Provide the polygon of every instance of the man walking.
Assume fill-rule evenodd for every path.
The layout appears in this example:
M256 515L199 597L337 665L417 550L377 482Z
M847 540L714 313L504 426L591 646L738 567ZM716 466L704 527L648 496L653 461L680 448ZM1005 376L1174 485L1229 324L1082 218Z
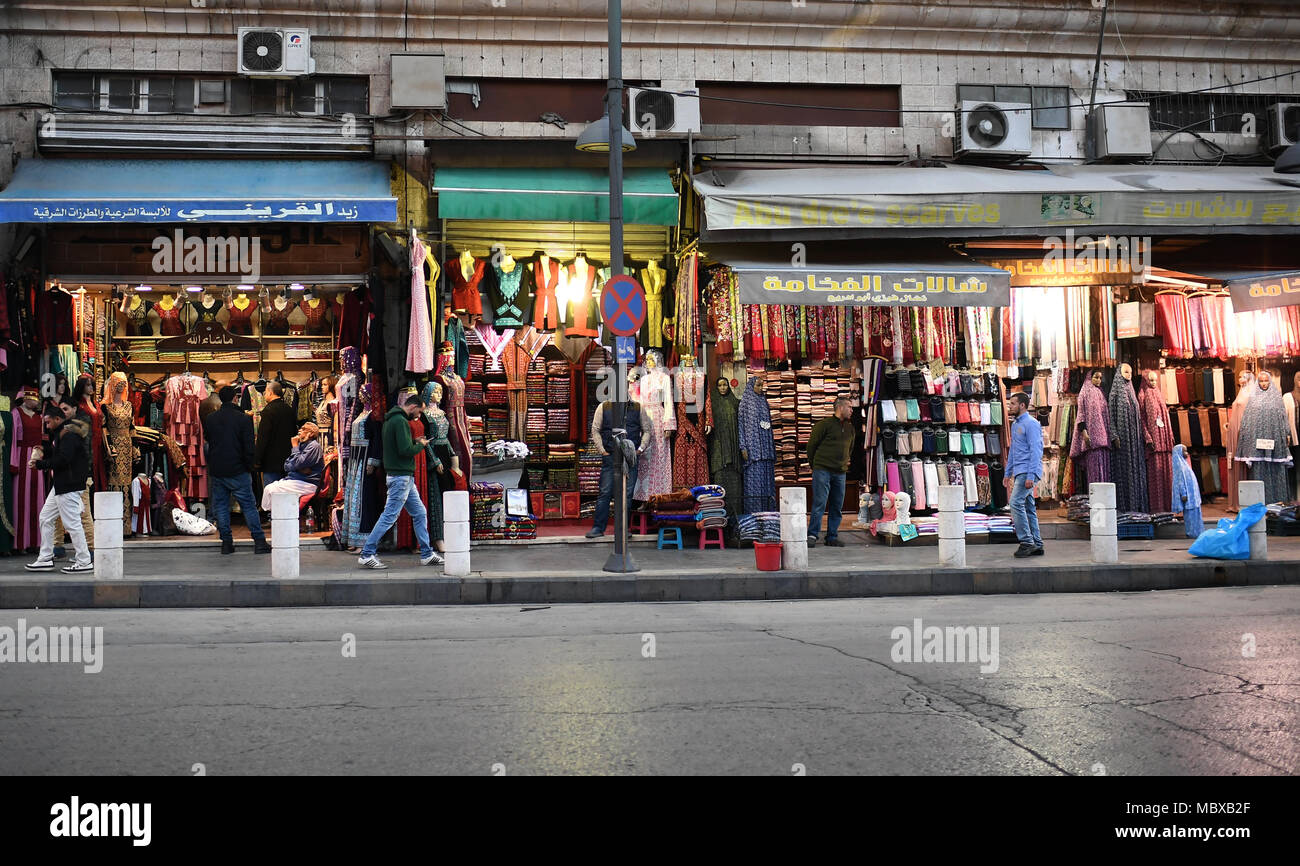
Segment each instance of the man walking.
M37 561L25 565L28 570L41 571L54 569L55 518L60 518L72 542L76 556L73 564L62 569L65 574L93 572L93 564L82 527L81 516L83 504L82 496L90 474L90 458L85 443L86 432L84 422L66 418L62 409L51 404L44 409L44 427L51 437L50 454L47 458L40 448L34 449L28 465L38 470L52 470L54 487L48 495L39 514L40 549Z
M844 547L844 542L837 537L845 490L845 479L856 434L851 419L853 410L850 398L841 395L835 399L832 417L822 419L812 428L807 453L813 472L813 500L809 516L807 540L810 547L816 544L824 511L827 519L826 547Z
M602 459L599 494L593 518L593 527L585 536L590 539L603 536L609 520L614 490L615 461L623 459L623 455L615 443L613 422L614 414L614 403L607 401L600 405L594 413L591 430L591 438L596 444ZM650 441L651 421L648 414L638 401L628 401L625 407L625 434L627 441L635 443L637 455L645 451ZM625 464L624 469L628 496L625 502L625 509L630 509L632 492L637 482L639 461L634 458L630 467Z
M1039 527L1033 490L1034 484L1043 477L1043 446L1041 424L1028 410L1029 398L1024 392L1013 392L1008 399L1008 412L1014 420L1011 426L1011 435L1004 483L1010 488L1009 504L1017 537L1021 543L1014 556L1018 558L1045 554Z
M387 497L384 509L364 543L359 559L359 566L372 569L387 569L386 565L376 556L378 544L395 523L404 507L412 519L413 528L420 551L421 565L441 564L444 560L430 545L427 512L415 483L415 457L429 444L425 437L413 438L409 422L418 416L422 408L421 397L417 394L411 394L404 399L401 407L393 406L386 414L382 429L383 463L387 478Z
M284 387L277 379L267 383L264 394L267 403L261 412L257 435L254 462L254 469L261 472L263 485L268 485L284 477L284 463L289 457L293 446L292 440L298 428L296 412L282 398Z
M230 523L230 499L233 494L239 504L253 538L255 554L269 554L271 550L261 525L253 492L251 474L254 463L254 435L251 417L235 405L236 388L226 384L218 390L221 406L201 420L207 449L207 463L211 486L212 505L224 555L234 553L234 546Z

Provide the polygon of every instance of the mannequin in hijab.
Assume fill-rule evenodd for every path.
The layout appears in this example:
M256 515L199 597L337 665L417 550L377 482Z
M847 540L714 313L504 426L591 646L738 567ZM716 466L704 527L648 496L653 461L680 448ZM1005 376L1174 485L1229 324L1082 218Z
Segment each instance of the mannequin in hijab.
M1148 484L1145 442L1138 401L1134 388L1132 366L1122 363L1119 374L1112 383L1108 401L1109 416L1111 427L1111 480L1115 484L1117 509L1120 513L1129 512L1149 513Z
M1282 397L1286 411L1292 459L1292 466L1290 472L1290 484L1293 498L1300 499L1300 425L1298 425L1297 415L1300 408L1300 371L1293 375L1293 388Z
M1249 387L1250 397L1242 414L1236 452L1237 460L1249 466L1248 477L1252 480L1263 481L1265 486L1265 502L1270 503L1291 501L1293 494L1287 482L1287 469L1292 462L1288 441L1290 436L1282 396L1269 371L1260 370L1255 387Z
M1229 511L1236 512L1239 506L1238 497L1238 481L1248 477L1248 466L1237 461L1236 457L1241 419L1254 388L1255 376L1251 370L1243 370L1238 377L1238 392L1228 412L1227 428L1225 432L1224 443L1228 455L1229 473L1228 481Z

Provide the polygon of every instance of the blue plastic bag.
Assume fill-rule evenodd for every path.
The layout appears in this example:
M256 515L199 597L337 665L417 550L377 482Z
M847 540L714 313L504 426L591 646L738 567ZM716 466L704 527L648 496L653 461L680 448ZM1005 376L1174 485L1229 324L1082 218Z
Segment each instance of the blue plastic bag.
M1243 508L1236 519L1220 518L1216 528L1201 533L1190 547L1189 553L1198 557L1233 560L1249 560L1250 550L1248 532L1251 527L1264 518L1266 511L1265 504L1256 504Z

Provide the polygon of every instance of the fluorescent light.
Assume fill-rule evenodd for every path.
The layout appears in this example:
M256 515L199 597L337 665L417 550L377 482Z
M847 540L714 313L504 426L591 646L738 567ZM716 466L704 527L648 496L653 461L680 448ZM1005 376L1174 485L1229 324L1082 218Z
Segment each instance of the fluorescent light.
M204 291L202 286L187 286L185 291L195 293Z
M152 287L145 285L139 285L135 287L135 292L147 292L152 291Z
M303 284L297 282L289 284L288 289L291 290L297 290L301 291L304 287Z
M252 291L256 288L254 285L242 284L244 285L237 285L237 289L243 292Z

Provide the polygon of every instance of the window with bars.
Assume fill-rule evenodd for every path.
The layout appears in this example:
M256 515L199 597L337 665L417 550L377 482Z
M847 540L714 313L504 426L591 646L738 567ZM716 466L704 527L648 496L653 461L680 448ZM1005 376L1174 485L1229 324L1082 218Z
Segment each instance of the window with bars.
M369 108L368 77L322 76L290 80L247 78L220 79L177 76L68 72L55 75L54 102L57 109L89 111L98 110L137 113L193 113L199 105L204 112L237 115L259 114L366 115Z
M1072 100L1069 87L1055 86L992 85L958 85L958 101L983 101L1028 104L1032 106L1032 127L1036 129L1070 129L1069 108Z
M146 113L189 113L194 111L197 83L195 78L171 76L134 76L118 74L66 73L55 76L55 107L73 110L103 110Z
M1148 91L1126 91L1126 97L1131 101L1148 103L1153 127L1170 131L1180 129L1195 132L1241 133L1246 125L1246 115L1253 116L1257 130L1263 129L1269 107L1275 103L1289 103L1300 102L1300 95L1269 94L1195 93Z

